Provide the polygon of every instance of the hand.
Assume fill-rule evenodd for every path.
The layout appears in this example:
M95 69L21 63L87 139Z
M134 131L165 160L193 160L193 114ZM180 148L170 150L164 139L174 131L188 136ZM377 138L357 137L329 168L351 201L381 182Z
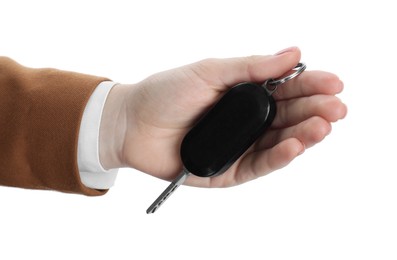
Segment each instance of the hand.
M110 93L103 114L100 133L100 159L105 168L111 168L127 166L160 178L170 180L180 173L182 166L179 153L182 139L199 118L231 87L238 83L248 81L261 83L270 78L276 78L291 70L300 60L300 52L298 48L289 48L276 55L223 59L209 59L185 66L153 75L135 85L116 85ZM185 184L203 187L226 187L240 184L272 172L285 166L306 149L321 141L331 130L331 123L346 116L347 108L335 95L343 90L343 83L334 74L318 71L306 71L299 76L280 86L273 95L277 102L277 114L271 128L264 137L260 139L222 175L211 178L189 177Z

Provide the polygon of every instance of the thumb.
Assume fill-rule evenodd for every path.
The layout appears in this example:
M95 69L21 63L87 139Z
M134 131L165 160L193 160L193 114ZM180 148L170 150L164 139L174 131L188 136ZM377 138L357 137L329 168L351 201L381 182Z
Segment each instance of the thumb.
M259 55L244 57L221 59L212 59L204 60L193 65L198 65L195 69L202 78L204 80L220 87L224 90L225 87L234 85L238 83L247 81L254 82L263 82L271 78L276 78L281 76L293 68L299 63L301 55L300 51L298 47L291 47L278 52L274 55L262 56Z

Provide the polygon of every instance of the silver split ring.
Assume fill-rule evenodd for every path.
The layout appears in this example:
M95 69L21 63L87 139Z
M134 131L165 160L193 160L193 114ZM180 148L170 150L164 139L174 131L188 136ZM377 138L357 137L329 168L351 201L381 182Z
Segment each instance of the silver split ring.
M278 79L270 79L265 81L262 85L265 88L269 95L272 95L276 90L278 86L294 78L302 73L306 68L306 64L301 62L295 66L293 70L294 72L288 75Z

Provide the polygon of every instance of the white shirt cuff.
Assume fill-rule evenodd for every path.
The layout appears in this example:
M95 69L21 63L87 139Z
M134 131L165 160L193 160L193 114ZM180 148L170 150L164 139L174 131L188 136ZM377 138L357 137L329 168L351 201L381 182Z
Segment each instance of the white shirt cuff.
M108 81L104 81L97 86L90 98L85 108L80 127L78 142L78 166L82 183L89 188L98 189L108 189L113 186L117 175L118 169L105 170L101 164L99 157L99 131L103 109L109 92L116 83Z

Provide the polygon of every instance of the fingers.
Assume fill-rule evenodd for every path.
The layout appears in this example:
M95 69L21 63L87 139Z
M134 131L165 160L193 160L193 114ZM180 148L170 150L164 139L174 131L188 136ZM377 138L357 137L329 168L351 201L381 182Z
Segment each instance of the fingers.
M285 140L292 138L295 138L301 141L302 144L307 148L311 147L316 144L320 142L331 132L332 128L330 123L322 118L317 116L308 119L294 126L289 127L282 130L273 129L267 132L261 139L257 141L256 145L253 147L255 151L258 151L270 148Z
M296 157L304 152L305 147L298 139L294 138L290 138L281 142L271 149L264 151L263 150L255 152L243 158L239 165L238 170L235 175L235 180L236 184L243 183L251 180L265 175L271 172L282 168L289 164Z
M315 96L279 101L277 103L277 114L272 124L272 128L279 128L291 126L299 123L311 117L315 116L319 116L330 122L334 122L345 117L347 112L347 108L345 104L342 103L340 99L334 96L330 95L315 95Z
M310 147L321 141L331 132L331 124L320 117L313 117L296 126L288 128L282 131L274 131L268 132L262 140L256 144L252 153L246 155L242 160L235 175L235 179L236 183L242 183L267 174L271 172L282 168L289 164L294 158L303 153L305 149ZM275 142L276 144L270 144L270 142Z
M296 157L304 152L305 148L310 147L319 142L331 131L331 124L320 117L313 117L296 126L285 129L283 131L275 130L266 133L265 137L261 140L235 164L229 169L229 173L211 178L202 178L195 176L189 176L186 185L210 187L225 187L237 185L265 175L271 172L279 169L287 165Z
M253 56L236 58L222 59L208 59L191 65L191 68L195 74L211 86L221 91L223 91L230 87L234 86L235 84L247 81L254 82L263 82L270 78L276 78L282 75L296 66L300 59L300 51L297 47L293 47L280 52L279 54L266 56Z
M300 97L315 95L319 94L330 95L334 95L340 93L343 89L343 82L335 75L331 73L320 71L305 71L300 75L289 81L279 86L273 96L277 100L282 100Z

